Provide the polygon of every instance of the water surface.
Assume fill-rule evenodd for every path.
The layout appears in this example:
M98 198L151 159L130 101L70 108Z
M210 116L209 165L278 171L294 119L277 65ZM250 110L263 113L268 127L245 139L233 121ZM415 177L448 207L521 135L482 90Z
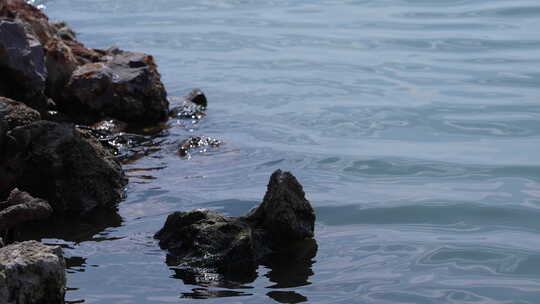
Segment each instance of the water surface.
M175 303L179 302L228 303L537 303L540 298L540 75L540 3L532 0L362 0L358 1L150 0L38 0L53 19L65 19L88 47L107 47L113 44L129 50L145 51L154 55L173 104L192 87L202 87L209 100L208 115L200 120L174 120L125 165L130 177L126 200L119 205L119 218L105 219L98 230L46 241L64 244L70 264L67 299L92 303ZM180 277L165 264L165 254L152 238L170 212L202 207L216 209L231 215L241 215L262 199L269 175L277 168L291 171L299 178L317 212L316 239L319 248L312 260L292 264L285 261L259 267L257 278L227 285L210 280L202 284ZM175 144L192 134L209 136L225 141L223 146L194 152L188 160L175 154Z

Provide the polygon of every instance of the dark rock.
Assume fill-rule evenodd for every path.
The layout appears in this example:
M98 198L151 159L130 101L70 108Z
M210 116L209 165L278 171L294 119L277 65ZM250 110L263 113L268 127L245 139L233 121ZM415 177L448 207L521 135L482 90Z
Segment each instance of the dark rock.
M64 111L78 122L88 124L110 117L133 123L149 124L166 120L168 111L168 102L164 88L152 56L146 54L124 51L114 48L104 50L87 48L76 40L74 32L63 22L50 22L43 12L22 0L2 0L0 9L0 28L0 94L24 102L44 114L47 109L47 97L52 98L58 106L58 111Z
M0 231L5 231L21 224L25 222L45 219L52 215L52 207L44 200L30 196L28 193L20 191L14 188L11 192L7 200L3 202L0 202Z
M50 38L56 36L56 31L49 23L48 17L38 8L30 4L25 0L2 0L0 7L0 18L17 19L29 25L42 45L46 45Z
M45 61L48 73L46 84L46 92L47 96L52 98L56 101L61 100L66 85L69 81L72 74L78 66L79 62L72 50L66 43L66 41L54 36L44 45L45 53Z
M35 36L31 29L20 21L14 20L0 19L0 95L18 100L43 113L46 109L45 85L47 76L47 72L44 60L44 51L40 42Z
M281 243L284 241L291 241L300 240L313 237L314 229L315 215L314 211L306 197L302 187L291 173L278 170L272 174L269 182L267 191L261 204L246 215L248 219L264 229L268 233L268 237L272 238L275 243Z
M256 265L260 252L256 250L251 226L247 222L227 217L214 211L203 209L186 212L175 212L168 217L164 227L155 235L161 247L169 249L175 256L177 264L201 268L215 268L220 272L252 272Z
M288 172L277 171L272 174L263 203L257 208L242 217L228 217L214 211L203 209L186 212L175 212L169 216L163 228L155 235L161 247L169 250L171 256L168 260L169 265L173 264L206 269L214 269L219 273L248 273L253 272L264 257L272 253L283 251L291 245L309 238L313 237L313 233L315 217L314 211L305 197L301 186L293 175ZM281 225L275 228L271 225Z
M207 107L207 100L205 94L200 89L196 88L195 88L187 95L185 97L186 100L191 102L199 106L206 107Z
M35 241L30 241L10 245L0 248L0 303L35 304L59 304L64 303L64 298L66 285L65 268L65 261L60 247L47 246Z
M107 117L111 117L131 123L154 123L167 119L168 103L165 90L154 62L152 56L144 54L111 49L102 58L103 62L89 63L78 67L73 73L65 89L64 98L57 100L59 110L63 111L73 116L78 120L86 123L95 122Z
M24 104L4 97L0 97L0 117L6 124L7 128L6 132L18 126L23 126L39 120L41 119L40 113Z
M12 138L13 142L4 159L0 161L0 171L8 172L13 179L2 182L9 185L16 185L21 189L35 196L47 199L56 213L68 213L78 215L85 214L97 208L114 208L123 196L123 188L126 183L124 173L112 154L91 136L86 135L76 130L73 125L44 121L38 121L27 125L15 128L7 133L8 137Z
M204 149L208 147L219 147L222 143L222 141L210 137L202 136L193 136L180 142L178 146L178 154L182 157L190 157L190 150L197 148L202 148Z
M207 107L207 101L206 97L203 92L199 89L193 89L190 93L182 97L179 105L172 108L169 112L169 117L179 118L183 118L200 119L205 115L205 111Z
M15 149L15 143L13 138L6 133L16 127L29 124L40 119L40 114L35 110L23 104L4 97L0 97L0 165L0 192L0 200L4 199L15 186L16 178L13 168L17 167L17 162L7 157L8 154Z

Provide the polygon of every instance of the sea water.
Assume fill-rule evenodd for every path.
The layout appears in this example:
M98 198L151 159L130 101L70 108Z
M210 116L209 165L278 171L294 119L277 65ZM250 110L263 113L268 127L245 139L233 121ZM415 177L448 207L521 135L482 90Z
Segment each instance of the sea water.
M203 119L171 119L164 130L152 136L145 145L136 149L125 165L130 181L117 217L45 240L49 243L62 244L69 262L67 300L89 303L302 303L536 303L540 302L540 5L538 0L362 0L353 1L297 0L198 0L36 0L52 19L66 20L86 46L104 48L113 45L129 50L153 54L173 105L192 88L199 87L206 93L210 105ZM291 171L300 180L317 214L316 230L317 254L308 263L260 266L257 279L235 285L225 285L211 277L203 285L179 278L165 263L165 253L152 237L172 211L209 207L233 216L243 214L262 200L270 174L277 168ZM223 140L221 147L195 150L189 157L179 157L174 150L179 141L195 134Z

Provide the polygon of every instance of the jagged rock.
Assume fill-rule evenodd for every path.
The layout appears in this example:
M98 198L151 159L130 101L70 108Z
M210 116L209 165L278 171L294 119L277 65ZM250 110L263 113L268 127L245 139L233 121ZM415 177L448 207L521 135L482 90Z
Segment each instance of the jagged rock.
M210 137L202 136L193 136L181 141L178 145L178 154L182 157L190 157L190 151L196 148L215 147L219 147L222 143L222 141Z
M72 50L66 43L66 41L61 39L62 38L52 36L44 46L45 52L45 61L48 73L46 84L46 94L56 101L62 99L64 89L72 74L78 66L79 62Z
M12 228L25 222L45 219L52 215L53 210L49 204L44 200L30 196L28 193L20 191L14 188L11 192L7 200L3 202L0 202L0 232Z
M267 232L268 237L272 238L275 243L280 243L288 241L300 240L313 237L315 217L315 213L309 201L305 198L305 194L302 187L293 175L288 172L282 172L278 170L271 177L268 185L268 189L261 204L246 215L248 220L255 223Z
M0 7L0 18L16 19L21 20L31 28L43 46L53 37L56 35L56 31L49 23L48 17L39 9L23 0L2 0Z
M15 144L12 137L7 135L7 132L12 129L19 126L23 126L39 120L41 118L39 113L35 110L23 104L4 97L0 97L0 163L3 165L0 165L0 200L1 200L10 193L8 192L15 187L15 182L16 178L12 169L17 166L12 159L7 159L6 154L13 149Z
M76 35L74 31L68 26L66 22L62 21L54 21L48 23L55 29L58 36L64 40L68 40L75 41L76 39Z
M203 92L199 89L193 89L190 93L182 97L179 105L172 108L169 112L169 117L180 118L193 118L200 119L205 115L205 111L207 107L207 101L206 97Z
M57 100L59 109L86 123L98 121L106 117L112 117L123 121L135 123L151 123L166 120L169 102L166 97L166 93L152 56L146 54L123 51L116 49L109 49L106 53L101 62L91 63L80 66L73 72L64 92L64 98Z
M0 95L11 97L24 102L44 114L46 110L46 95L55 101L60 111L64 111L77 121L87 124L98 121L108 116L132 123L153 123L166 120L168 111L168 102L164 88L152 56L147 54L124 51L114 48L104 50L87 48L75 39L74 32L63 22L50 22L45 14L38 9L22 0L3 0L0 9L0 18L5 18L0 25L0 78ZM28 51L21 49L23 42L27 44ZM6 50L15 53L3 56Z
M40 113L24 104L4 97L0 97L0 119L6 122L7 129L3 132L6 132L18 126L23 126L35 121L37 121L41 119Z
M45 94L45 85L47 76L47 72L44 60L44 52L43 47L30 28L18 20L0 19L0 95L16 99L43 113L46 111L47 106Z
M34 195L43 198L49 201L55 212L82 215L86 214L97 208L114 208L123 196L123 188L127 181L119 164L111 153L92 137L76 130L73 125L46 121L38 121L27 125L15 128L6 134L13 142L6 153L4 159L0 160L0 172L8 172L13 179L0 181L5 184L17 187Z
M13 304L59 304L64 303L64 299L66 284L65 270L66 264L60 247L47 246L35 241L29 241L10 245L0 248L0 303Z
M228 217L214 211L203 209L186 212L176 212L168 216L165 226L155 236L159 241L161 247L169 250L171 255L167 263L204 269L214 269L219 273L241 272L246 273L253 272L264 257L272 253L280 252L292 244L313 237L315 214L309 203L306 199L302 187L291 173L278 170L272 174L263 203L243 217ZM278 224L283 227L271 227Z

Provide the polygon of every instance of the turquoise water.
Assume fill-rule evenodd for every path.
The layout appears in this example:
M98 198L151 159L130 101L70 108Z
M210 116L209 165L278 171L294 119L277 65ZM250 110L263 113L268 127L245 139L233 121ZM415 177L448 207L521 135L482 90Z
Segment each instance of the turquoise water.
M90 303L299 303L538 303L540 299L540 152L540 3L535 0L422 0L306 1L200 0L53 0L37 1L53 19L65 19L88 47L106 47L112 44L154 54L173 104L192 87L202 87L209 100L208 116L198 122L174 120L125 166L130 177L126 200L119 205L119 218L105 220L99 231L66 234L65 240L50 238L47 242L64 244L70 264L68 300ZM270 173L278 168L292 171L299 178L317 212L316 238L319 250L313 260L300 264L281 263L259 267L257 279L236 286L209 281L201 286L179 278L165 263L165 254L152 238L171 211L204 207L239 216L261 200ZM224 141L223 146L193 153L189 160L175 155L175 144L190 135L208 135Z

